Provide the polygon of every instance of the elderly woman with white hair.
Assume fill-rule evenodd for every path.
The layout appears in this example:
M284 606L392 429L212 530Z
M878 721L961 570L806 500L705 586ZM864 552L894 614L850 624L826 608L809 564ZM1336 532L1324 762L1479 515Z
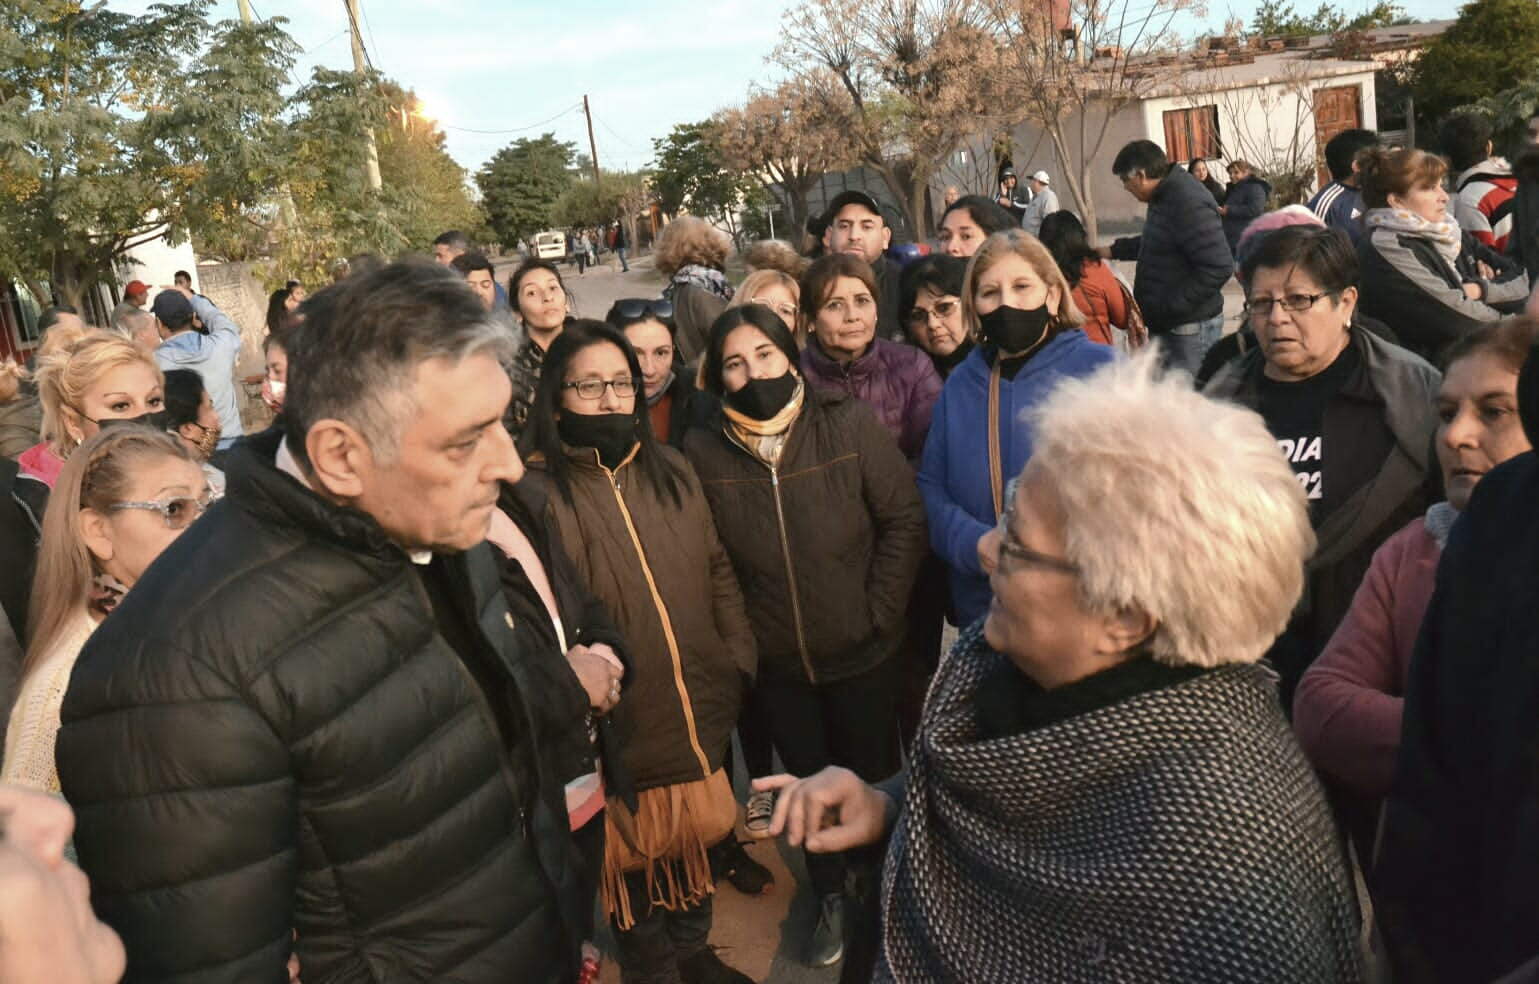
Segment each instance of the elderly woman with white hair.
M772 829L815 852L877 841L893 827L882 892L882 949L876 980L1235 981L1354 981L1363 978L1352 882L1323 794L1282 716L1273 674L1258 662L1293 610L1314 540L1302 490L1258 415L1193 393L1181 378L1156 379L1154 359L1144 356L1059 385L1035 413L1035 453L1010 488L999 524L978 546L995 596L986 618L966 631L936 674L906 775L875 788L833 769L803 780L772 776L755 786L783 788Z

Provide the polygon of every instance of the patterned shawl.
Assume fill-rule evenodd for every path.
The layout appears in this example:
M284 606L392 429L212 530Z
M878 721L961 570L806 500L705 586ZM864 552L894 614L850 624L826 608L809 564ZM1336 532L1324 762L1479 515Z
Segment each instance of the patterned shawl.
M1322 793L1281 713L1273 674L1257 665L1228 666L1030 732L991 741L977 741L974 702L978 689L1004 658L983 642L981 622L965 632L932 684L908 774L905 807L890 847L882 890L883 943L876 981L1345 982L1361 980L1357 906L1350 874Z

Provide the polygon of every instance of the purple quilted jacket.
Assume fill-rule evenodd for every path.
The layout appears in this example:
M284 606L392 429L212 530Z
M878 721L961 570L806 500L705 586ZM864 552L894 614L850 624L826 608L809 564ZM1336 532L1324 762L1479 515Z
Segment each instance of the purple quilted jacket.
M877 338L865 354L850 362L838 363L824 354L814 336L801 354L800 368L808 380L821 389L843 392L870 406L912 464L917 464L929 429L933 410L942 390L942 381L929 357L917 347Z

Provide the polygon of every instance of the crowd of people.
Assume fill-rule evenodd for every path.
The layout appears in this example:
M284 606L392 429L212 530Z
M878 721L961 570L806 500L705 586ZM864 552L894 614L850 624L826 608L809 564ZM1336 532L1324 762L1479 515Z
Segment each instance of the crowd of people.
M136 280L105 329L53 308L32 365L0 373L0 697L6 709L0 780L0 981L595 981L605 943L627 984L747 982L710 944L717 891L766 892L775 877L747 848L776 835L803 852L813 907L800 960L851 981L1065 980L1102 981L1515 981L1539 978L1539 806L1531 635L1539 382L1531 283L1535 189L1497 157L1481 119L1459 115L1439 131L1444 157L1348 130L1325 147L1333 181L1307 206L1269 209L1269 183L1248 163L1175 165L1148 140L1123 146L1110 168L1148 212L1140 234L1097 245L1039 170L1020 192L1008 168L995 195L949 194L929 255L900 257L880 203L859 190L834 196L805 244L754 243L736 277L729 237L696 217L670 222L655 246L659 294L618 299L601 320L577 317L559 265L530 255L506 278L457 231L433 243L433 259L354 257L324 290L289 281L269 297L262 396L273 422L247 434L235 398L239 329L186 279L155 294ZM1233 278L1245 298L1241 325L1225 324L1223 291ZM1137 260L1131 284L1111 261Z

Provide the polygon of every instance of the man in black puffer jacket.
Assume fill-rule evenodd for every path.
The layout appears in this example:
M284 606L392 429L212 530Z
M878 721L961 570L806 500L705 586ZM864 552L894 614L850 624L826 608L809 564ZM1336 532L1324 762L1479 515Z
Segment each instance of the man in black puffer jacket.
M1142 235L1118 239L1101 251L1105 257L1137 261L1134 294L1152 337L1160 337L1164 357L1169 363L1195 374L1207 349L1221 338L1223 325L1223 287L1234 271L1234 262L1214 198L1203 185L1182 168L1172 168L1163 150L1151 141L1139 140L1124 146L1113 162L1113 170L1132 196L1149 205Z
M125 940L129 982L279 982L292 951L307 982L570 982L577 974L580 911L560 784L545 774L533 706L547 700L516 640L486 536L502 481L516 481L523 469L501 420L511 389L500 361L511 355L511 341L453 272L423 264L396 264L317 293L291 341L284 427L245 441L228 467L229 493L157 560L81 653L64 705L56 755L64 793L79 815L75 843L99 915Z

